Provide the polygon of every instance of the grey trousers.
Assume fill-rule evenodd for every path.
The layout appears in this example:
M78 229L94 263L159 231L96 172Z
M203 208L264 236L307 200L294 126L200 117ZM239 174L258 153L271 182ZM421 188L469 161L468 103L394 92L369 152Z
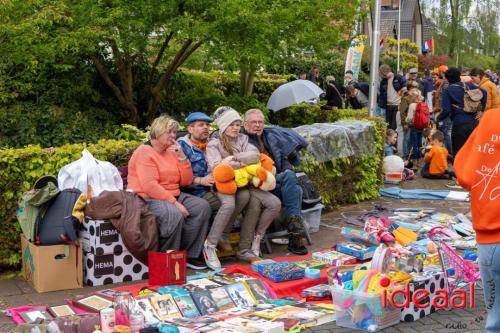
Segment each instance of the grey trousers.
M263 236L269 226L280 213L281 207L281 202L278 197L269 192L263 191L259 189L251 188L250 191L250 200L247 206L243 221L241 226L239 246L240 250L250 249L255 233L258 233Z
M160 200L145 199L148 204L150 210L157 218L160 235L160 251L173 250L186 250L188 258L197 258L200 256L206 236L208 227L208 223L211 213L211 208L207 201L201 198L185 193L181 193L177 201L185 206L189 213L188 217L184 219L180 211L172 204L166 201Z
M238 189L235 195L222 194L218 191L215 195L219 205L217 212L214 218L213 223L207 236L208 241L212 244L216 245L219 241L222 235L226 230L231 228L234 221L241 212L247 205L250 198L249 190L245 188ZM204 197L211 205L212 209L217 206L213 197L212 197L207 193Z

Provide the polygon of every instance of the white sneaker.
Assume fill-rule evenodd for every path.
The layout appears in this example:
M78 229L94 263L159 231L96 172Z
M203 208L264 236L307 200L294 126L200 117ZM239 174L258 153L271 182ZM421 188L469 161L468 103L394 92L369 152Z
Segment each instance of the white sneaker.
M260 249L261 245L262 235L255 233L251 248L252 252L258 257L260 257Z
M210 244L207 239L204 243L203 253L204 259L208 267L213 270L217 270L221 269L221 264L218 258L216 251L217 251L216 246L211 244Z

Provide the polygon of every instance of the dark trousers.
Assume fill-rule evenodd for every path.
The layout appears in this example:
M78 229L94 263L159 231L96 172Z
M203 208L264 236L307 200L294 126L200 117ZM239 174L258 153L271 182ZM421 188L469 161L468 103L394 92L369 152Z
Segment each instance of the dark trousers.
M422 129L410 128L410 145L412 149L412 153L410 157L409 158L413 159L417 159L421 158L420 149L422 145L422 135L423 131Z
M386 121L388 125L388 128L395 130L396 130L397 126L396 116L399 108L398 106L391 105L387 105L385 110L385 115Z
M434 179L450 179L454 177L454 173L455 172L446 170L442 175L438 175L430 174L429 169L430 165L429 163L425 163L421 171L421 175L423 178Z
M465 143L476 126L478 122L474 121L474 122L465 123L456 125L453 125L451 134L452 144L453 156L456 156L458 152Z

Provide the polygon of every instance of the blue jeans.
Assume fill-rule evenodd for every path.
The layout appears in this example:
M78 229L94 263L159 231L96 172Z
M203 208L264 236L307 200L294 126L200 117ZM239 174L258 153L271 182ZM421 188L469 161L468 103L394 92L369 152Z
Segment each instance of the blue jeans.
M276 187L273 193L282 201L282 205L285 209L287 216L294 216L292 215L301 216L302 200L302 189L299 184L296 176L294 171L290 170L286 170L276 175Z
M478 250L478 255L480 263L480 270L484 293L485 303L487 314L485 332L489 333L500 332L500 254L500 243L495 243L491 244L477 244Z
M424 130L420 129L410 128L410 144L413 149L412 153L410 157L412 159L418 159L421 157L420 154L420 149L422 145L422 131Z
M443 133L445 146L449 153L453 152L452 151L451 131L452 127L452 123L451 119L448 117L444 119L441 125L439 128Z
M410 129L408 128L404 129L403 130L403 156L406 157L407 157L409 152L410 146L410 139L409 141L410 135Z

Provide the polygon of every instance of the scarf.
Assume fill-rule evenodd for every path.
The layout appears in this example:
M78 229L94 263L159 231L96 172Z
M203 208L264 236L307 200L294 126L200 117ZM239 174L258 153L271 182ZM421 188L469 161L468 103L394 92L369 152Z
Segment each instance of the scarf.
M201 150L205 152L206 151L207 143L208 142L200 142L190 137L190 142Z

